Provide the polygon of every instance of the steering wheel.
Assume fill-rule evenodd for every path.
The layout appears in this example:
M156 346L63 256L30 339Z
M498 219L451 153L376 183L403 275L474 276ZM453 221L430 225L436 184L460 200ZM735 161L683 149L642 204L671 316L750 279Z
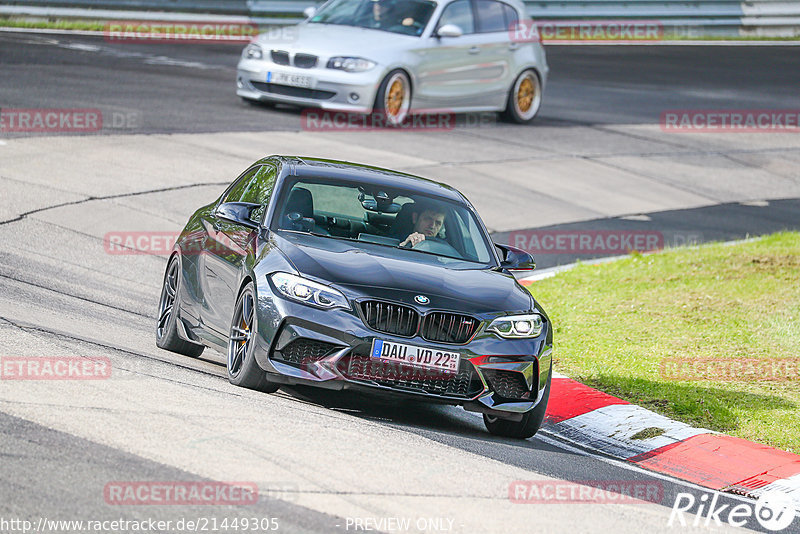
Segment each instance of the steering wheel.
M457 257L461 256L456 249L443 239L436 237L426 237L426 239L412 246L412 249L431 253Z
M415 31L415 35L419 35L422 31L424 28L424 26L420 21L414 20L411 25L405 27L410 27L414 29Z
M386 28L389 31L406 35L413 35L417 36L421 34L425 27L420 21L414 20L411 24L407 25L403 25L402 22L398 23Z

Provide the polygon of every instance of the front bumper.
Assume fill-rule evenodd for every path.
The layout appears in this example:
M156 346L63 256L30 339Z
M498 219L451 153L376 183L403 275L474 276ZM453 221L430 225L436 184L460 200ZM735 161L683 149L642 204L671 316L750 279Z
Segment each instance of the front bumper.
M278 65L266 60L243 60L239 64L237 71L237 95L246 99L285 103L294 105L357 113L371 113L380 80L380 72L377 67L363 73L351 73L319 66L307 69L284 65ZM297 87L274 82L278 74L285 75L303 76L311 81L309 87Z
M470 342L460 345L431 342L418 337L406 338L373 331L366 326L358 313L352 310L320 310L270 295L258 299L259 323L255 358L260 367L270 374L270 380L286 384L309 385L331 389L359 389L387 395L414 398L428 402L462 405L465 409L516 419L534 408L542 398L551 367L552 346L546 345L548 322L538 338L530 340L504 340L490 333L484 333L481 326ZM459 372L451 374L369 358L374 339L384 340L461 353Z

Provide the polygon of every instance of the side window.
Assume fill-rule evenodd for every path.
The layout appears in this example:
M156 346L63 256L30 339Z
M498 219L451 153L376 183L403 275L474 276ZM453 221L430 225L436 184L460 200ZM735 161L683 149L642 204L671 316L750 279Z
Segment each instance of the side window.
M437 25L437 29L447 24L453 24L457 26L462 30L463 34L470 34L475 32L475 25L470 0L457 0L446 7L443 12Z
M260 168L260 166L256 166L247 170L234 184L229 190L222 200L222 202L235 202L239 201L246 190L252 178Z
M244 202L264 204L268 203L271 198L276 178L276 168L272 165L263 165L249 182L239 201Z
M272 195L277 175L275 166L271 165L263 165L248 184L239 201L260 204L263 206L251 212L251 219L258 222L262 220L268 203Z
M518 13L514 8L507 4L501 4L505 12L506 17L506 29L510 30L518 25L519 20Z
M478 23L479 33L498 32L503 31L508 32L509 26L506 22L506 17L504 8L505 4L492 0L476 0L476 7L477 11L476 16Z

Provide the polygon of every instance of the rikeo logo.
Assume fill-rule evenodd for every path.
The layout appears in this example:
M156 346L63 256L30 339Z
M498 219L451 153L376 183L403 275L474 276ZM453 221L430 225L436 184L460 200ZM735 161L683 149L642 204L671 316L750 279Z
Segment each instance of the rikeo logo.
M719 503L719 493L714 493L712 497L706 493L697 498L689 493L678 493L667 523L671 527L677 525L683 526L706 527L713 525L720 527L726 523L731 526L740 527L746 526L749 518L754 517L763 528L775 532L786 529L794 521L797 511L790 496L780 491L764 491L754 504L742 503L734 506Z

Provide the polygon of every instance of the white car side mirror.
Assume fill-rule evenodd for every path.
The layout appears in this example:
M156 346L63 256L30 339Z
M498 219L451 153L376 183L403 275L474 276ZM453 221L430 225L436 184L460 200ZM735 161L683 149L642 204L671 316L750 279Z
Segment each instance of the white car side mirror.
M436 35L439 37L459 37L464 34L460 27L454 24L445 24L437 30Z
M316 12L316 7L310 6L303 10L303 13L306 18L311 18Z

